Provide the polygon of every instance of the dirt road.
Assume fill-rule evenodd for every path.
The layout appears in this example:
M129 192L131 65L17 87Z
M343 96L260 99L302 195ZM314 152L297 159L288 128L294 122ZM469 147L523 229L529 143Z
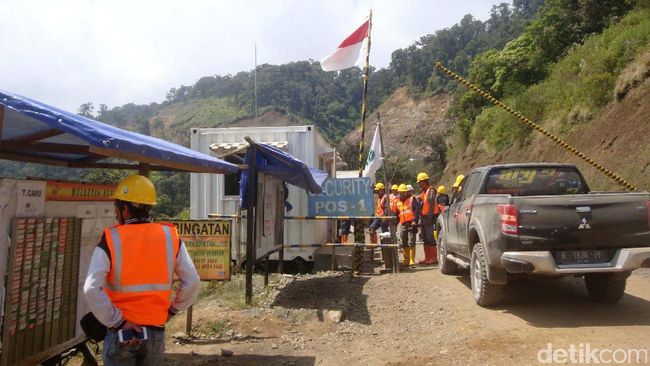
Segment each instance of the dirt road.
M184 328L184 319L175 319L168 328L167 363L171 365L193 364L254 365L517 365L538 364L537 354L551 342L553 349L589 344L591 348L628 349L650 349L650 270L639 270L630 277L624 298L617 304L597 304L588 299L581 278L566 278L559 280L523 279L513 283L507 294L505 305L492 309L480 308L472 302L468 276L444 276L435 267L418 269L407 273L353 277L348 273L330 273L282 278L267 304L253 309L233 310L217 307L205 300L198 304L194 313L196 328L204 333L190 343L172 336ZM345 319L339 323L331 322L329 309L344 309ZM222 349L233 351L234 355L227 357L221 356Z

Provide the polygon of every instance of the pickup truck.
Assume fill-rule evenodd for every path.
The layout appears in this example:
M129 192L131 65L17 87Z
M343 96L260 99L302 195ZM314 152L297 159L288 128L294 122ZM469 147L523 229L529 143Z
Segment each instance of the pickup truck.
M452 198L449 206L438 218L438 257L442 274L456 274L460 268L469 269L473 296L476 303L481 306L497 305L502 299L502 293L510 278L521 275L544 276L584 276L587 292L592 299L603 302L616 302L623 296L627 279L634 269L650 267L650 195L646 192L591 192L577 166L565 164L529 163L485 166L473 170L465 176L460 189Z

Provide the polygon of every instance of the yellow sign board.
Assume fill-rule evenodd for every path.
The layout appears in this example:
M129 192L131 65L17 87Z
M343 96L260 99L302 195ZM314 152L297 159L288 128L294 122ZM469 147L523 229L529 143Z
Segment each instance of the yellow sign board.
M116 186L112 185L93 184L83 183L69 182L47 181L46 192L45 198L49 201L113 201L112 197L115 190Z
M176 226L179 235L192 259L202 281L203 280L230 280L231 242L231 225L230 221L225 221L211 220L207 221L191 220L179 220L170 222Z

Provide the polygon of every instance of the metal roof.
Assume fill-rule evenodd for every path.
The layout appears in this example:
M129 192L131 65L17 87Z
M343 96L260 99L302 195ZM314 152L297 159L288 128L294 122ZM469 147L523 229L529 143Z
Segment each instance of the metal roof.
M249 145L248 142L243 141L241 142L226 142L214 143L210 145L210 150L214 152L218 157L222 158L235 153L245 153L245 152ZM288 141L261 141L260 143L272 146L276 148L281 150L286 151L288 143Z
M125 130L59 109L19 95L0 90L0 159L12 160L76 168L106 168L150 170L165 170L227 174L239 171L238 166L171 142ZM138 164L115 163L115 159L106 161L111 158L115 158L140 163Z

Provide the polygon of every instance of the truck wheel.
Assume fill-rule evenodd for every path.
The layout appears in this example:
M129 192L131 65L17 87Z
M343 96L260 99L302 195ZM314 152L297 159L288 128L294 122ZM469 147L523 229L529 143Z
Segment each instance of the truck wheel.
M504 286L490 284L487 275L487 262L483 248L481 243L476 243L473 248L470 269L471 287L475 302L480 306L485 307L492 306L497 304L501 301Z
M458 265L446 258L447 254L446 241L446 236L442 230L438 232L439 234L437 246L438 246L438 258L439 266L441 273L448 275L454 274L458 272Z
M597 273L595 274L589 274L585 275L585 284L590 298L596 301L610 303L616 302L621 299L625 291L627 277L629 276L629 273L619 274L621 273Z

